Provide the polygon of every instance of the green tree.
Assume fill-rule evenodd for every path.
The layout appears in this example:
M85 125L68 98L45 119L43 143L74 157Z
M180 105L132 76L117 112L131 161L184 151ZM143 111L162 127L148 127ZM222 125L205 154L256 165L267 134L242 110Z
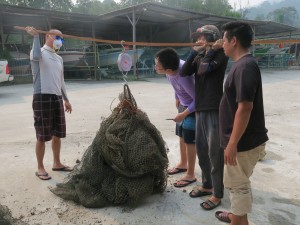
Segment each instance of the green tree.
M215 15L224 16L236 17L240 18L242 14L238 12L233 10L231 6L228 2L228 0L160 0L161 3L167 5L171 6L175 6L186 9L205 13L210 13Z
M99 15L112 11L116 10L121 7L113 0L105 0L102 2L99 0L77 0L77 1L74 7L73 12L76 12L86 14L87 14Z
M120 6L113 0L104 0L102 3L103 13L111 11L114 11L120 8Z
M122 8L128 7L130 6L139 4L147 2L158 2L158 0L120 0L119 6Z
M230 4L229 5L228 0L204 0L204 6L203 4L204 10L204 12L206 12L217 15L222 16L226 16L230 14L231 15L232 8Z
M70 0L0 0L1 1L0 3L3 3L18 6L26 7L30 7L40 9L44 9L61 11L70 12L72 9L72 1Z
M186 9L195 11L199 11L202 12L204 3L204 0L160 0L161 3L165 5L172 6L173 6Z
M290 25L294 25L294 23L298 20L299 16L297 10L294 8L296 7L284 7L275 10L271 12L267 15L267 18L273 21Z
M255 20L261 20L261 21L265 20L265 15L263 14L258 14L257 16L256 14Z
M95 12L101 11L101 2L96 0L77 0L72 12L80 13L85 14L99 14Z

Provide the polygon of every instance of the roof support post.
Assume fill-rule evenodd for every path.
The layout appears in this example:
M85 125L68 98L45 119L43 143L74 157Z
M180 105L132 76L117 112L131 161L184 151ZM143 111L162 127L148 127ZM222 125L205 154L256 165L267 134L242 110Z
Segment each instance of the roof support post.
M136 14L135 9L133 6L132 13L132 21L127 15L128 20L129 20L132 26L132 41L135 42L136 42L136 25L140 17L139 16L137 20L136 18ZM133 68L134 76L137 80L138 79L137 66L137 56L136 45L133 45Z
M132 28L133 42L136 42L136 22L137 24L136 17L135 9L133 6L132 17ZM133 45L133 66L134 76L137 80L138 78L137 68L136 66L137 62L137 58L136 45Z
M4 40L5 42L4 37L3 22L2 16L3 18L3 13L1 13L0 20L0 30L1 34L0 32L1 38L2 48L3 52L5 49L5 47Z
M191 21L189 18L188 23L189 33L189 37L190 41L192 41L191 34L192 34L191 25Z
M100 74L98 77L98 67L100 71L99 62L99 60L98 49L95 41L93 41L93 45L94 59L94 79L97 80L101 80ZM95 38L95 22L92 22L92 37Z
M295 43L295 57L297 64L298 62L299 54L297 58L298 47L298 43ZM298 36L299 35L296 35L296 40Z
M257 39L256 38L255 27L255 25L252 26L253 32L253 40ZM252 50L252 54L254 57L255 49L255 44L253 44Z

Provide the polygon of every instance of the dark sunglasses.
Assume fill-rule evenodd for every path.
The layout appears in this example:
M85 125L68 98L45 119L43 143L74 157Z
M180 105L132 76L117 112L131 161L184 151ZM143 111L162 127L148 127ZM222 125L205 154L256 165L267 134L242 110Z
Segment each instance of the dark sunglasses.
M56 36L55 39L57 40L61 40L62 44L64 44L64 39L62 37L58 36Z

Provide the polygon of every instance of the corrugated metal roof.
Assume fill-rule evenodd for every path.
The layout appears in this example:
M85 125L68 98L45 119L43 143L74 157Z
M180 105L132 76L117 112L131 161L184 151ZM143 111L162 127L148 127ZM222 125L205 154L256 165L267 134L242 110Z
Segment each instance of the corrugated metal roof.
M193 11L167 6L157 3L145 3L122 9L99 16L74 13L68 13L56 11L35 9L31 8L13 6L0 4L1 19L4 33L12 33L21 32L14 29L13 26L33 26L39 29L48 30L50 27L60 29L66 34L91 37L93 24L95 28L95 37L99 38L117 40L132 40L132 26L128 18L132 19L132 12L135 11L138 21L136 25L137 31L137 41L160 41L159 34L178 27L178 32L184 33L185 38L180 35L174 35L170 38L172 42L185 41L189 41L189 33L198 27L207 24L213 24L219 27L226 22L239 20L236 18L218 16L206 13L200 13ZM271 36L273 37L278 35L287 34L300 33L299 29L294 27L269 21L243 20L253 25L255 31L256 37Z

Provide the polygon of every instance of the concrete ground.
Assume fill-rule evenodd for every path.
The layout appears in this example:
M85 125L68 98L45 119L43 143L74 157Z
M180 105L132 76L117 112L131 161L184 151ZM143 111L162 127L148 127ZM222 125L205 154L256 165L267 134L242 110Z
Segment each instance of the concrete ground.
M35 135L31 105L32 97L32 84L5 86L0 87L0 204L8 207L11 211L14 218L20 219L28 224L47 224L72 225L77 224L130 225L165 225L169 224L184 225L214 225L223 224L214 217L214 212L218 210L229 210L230 204L227 190L220 207L212 211L203 211L199 205L205 198L191 199L188 194L194 186L188 186L183 189L174 188L172 184L181 175L175 175L169 178L167 189L163 194L150 196L141 202L137 208L119 207L109 207L98 209L89 209L61 199L50 192L47 186L53 186L65 177L64 173L51 171L52 163L52 154L49 143L46 147L45 165L52 178L48 181L41 181L33 174L36 170L35 147ZM254 199L253 211L249 216L251 225L296 225L300 224L300 104L300 73L298 69L292 71L263 71L263 84L266 124L270 140L266 147L267 155L264 161L258 163L252 177L252 183ZM103 117L110 115L110 111L118 102L117 98L122 89L122 82L110 81L102 81L76 82L67 82L68 94L74 109L71 115L67 114L67 138L62 141L62 154L63 164L74 165L76 160L81 158L84 152L91 143ZM170 165L175 165L179 157L178 139L174 134L174 123L164 119L172 117L176 114L173 90L165 78L157 78L144 81L130 82L129 86L140 108L147 113L151 121L161 132L170 150L169 155ZM200 185L200 169L196 165L197 184Z

